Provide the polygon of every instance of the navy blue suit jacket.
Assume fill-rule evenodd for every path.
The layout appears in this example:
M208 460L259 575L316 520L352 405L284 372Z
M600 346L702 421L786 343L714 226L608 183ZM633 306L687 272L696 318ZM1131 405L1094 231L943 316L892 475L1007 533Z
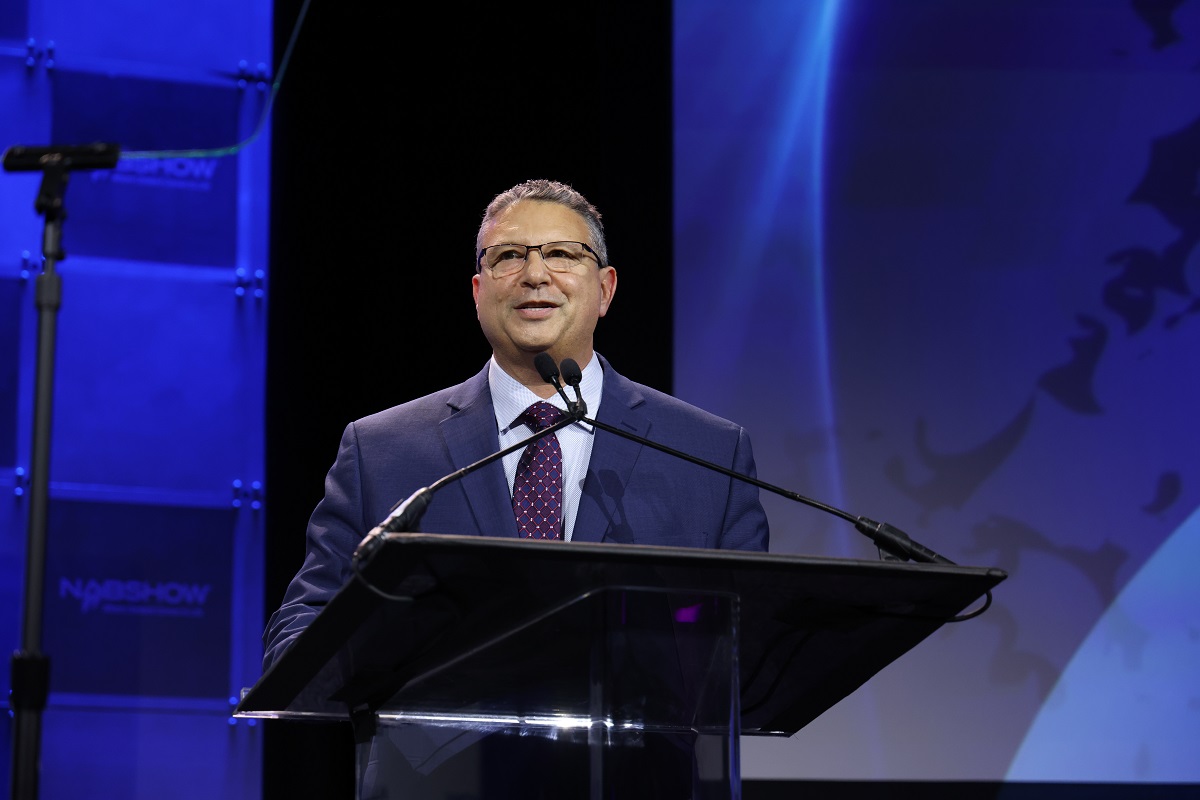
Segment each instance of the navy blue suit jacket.
M500 449L486 367L468 381L350 423L344 431L336 461L326 477L325 494L309 521L307 555L265 631L265 665L270 665L351 576L351 555L366 534L386 518L394 506L417 490ZM572 535L574 541L767 551L768 527L757 487L605 431L597 430ZM623 378L601 357L605 380L597 420L753 478L756 474L750 441L743 428L663 393ZM503 465L498 460L435 493L419 525L425 533L518 537Z

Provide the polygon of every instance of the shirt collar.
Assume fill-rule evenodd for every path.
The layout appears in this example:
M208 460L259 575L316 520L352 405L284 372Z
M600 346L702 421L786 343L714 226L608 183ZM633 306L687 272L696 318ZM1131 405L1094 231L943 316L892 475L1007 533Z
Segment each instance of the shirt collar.
M543 400L528 388L503 370L494 357L489 360L488 379L498 430L502 433L506 432L518 416L533 403ZM588 416L594 418L599 408L603 385L603 369L595 352L582 371L580 390L587 406ZM557 392L544 400L565 411L565 403ZM574 389L564 386L564 391L572 398Z

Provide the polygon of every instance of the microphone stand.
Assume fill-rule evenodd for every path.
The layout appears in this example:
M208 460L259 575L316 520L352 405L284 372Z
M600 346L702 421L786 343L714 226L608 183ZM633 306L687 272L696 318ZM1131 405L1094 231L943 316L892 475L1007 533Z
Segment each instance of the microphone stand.
M62 223L65 218L64 196L71 169L99 169L116 167L120 149L112 143L71 147L11 147L2 156L5 171L42 171L43 177L34 208L44 219L42 271L35 280L35 304L38 311L38 330L29 503L21 648L12 655L10 708L14 712L11 785L13 800L32 800L37 797L39 775L41 722L49 691L49 658L41 652L49 475L49 464L57 320L62 294L61 278L54 268L65 256L61 248Z
M829 505L682 452L588 417L582 416L580 422L592 425L596 428L637 442L706 468L715 470L730 477L746 482L781 496L827 512L853 523L858 531L872 539L881 551L896 559L950 565L955 563L910 538L906 533L886 523L880 523L862 516L858 516Z
M410 531L420 519L433 496L442 486L460 479L480 468L551 433L578 422L636 442L705 468L826 512L853 523L856 529L876 543L883 559L954 565L953 562L921 544L896 527L859 516L694 456L586 416L587 408L579 389L581 374L578 366L571 358L563 361L563 375L578 397L574 402L567 396L559 379L559 368L545 352L538 354L535 363L542 377L552 386L567 405L567 412L560 420L537 433L441 478L429 486L419 489L395 507L386 519L369 532L355 549L352 560L355 565L378 550L384 534Z
M372 591L390 600L407 600L411 598L388 595L370 584L359 571L362 560L372 556L384 542L388 533L410 532L420 519L435 492L445 485L458 480L484 466L551 433L578 422L636 442L705 468L826 512L853 523L856 529L874 541L883 560L912 561L954 566L954 562L925 547L894 526L859 516L710 462L586 416L587 408L580 391L581 371L574 359L564 359L561 374L575 392L576 400L572 401L563 390L559 367L547 353L541 352L534 358L534 364L542 378L553 387L566 404L567 412L559 421L525 439L445 476L415 492L393 508L388 517L365 536L354 551L351 563L355 576ZM951 622L963 621L980 615L992 605L990 590L983 606L971 612L951 618Z
M579 385L583 377L579 365L572 359L564 359L561 368L562 377L574 390L577 399L573 403L567 396L559 379L560 371L551 358L535 358L541 377L552 385L567 404L571 413L576 414L581 422L592 425L596 428L659 450L673 456L751 484L781 496L827 512L853 523L858 531L874 541L883 559L887 560L912 561L950 565L955 563L911 539L904 531L886 523L880 523L865 517L853 515L840 509L748 476L587 417L586 404L582 398Z
M445 485L454 482L508 454L524 448L543 437L554 433L583 419L583 412L570 407L565 415L554 423L528 437L445 476L426 487L420 488L393 509L386 519L369 532L355 549L352 560L356 565L363 559L369 557L381 546L384 534L391 533L411 532L413 527L421 518L433 495Z

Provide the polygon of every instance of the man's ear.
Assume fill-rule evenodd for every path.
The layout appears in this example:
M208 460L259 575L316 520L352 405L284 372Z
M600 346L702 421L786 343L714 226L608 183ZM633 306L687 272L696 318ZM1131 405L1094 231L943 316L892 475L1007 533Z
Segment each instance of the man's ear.
M615 268L610 265L599 269L600 275L599 274L601 293L599 315L601 317L605 316L616 292L617 284L617 274Z

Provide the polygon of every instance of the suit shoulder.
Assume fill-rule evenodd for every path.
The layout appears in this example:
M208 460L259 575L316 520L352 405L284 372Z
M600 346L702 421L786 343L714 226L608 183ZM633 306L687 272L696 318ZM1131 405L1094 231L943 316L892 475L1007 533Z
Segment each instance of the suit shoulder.
M361 432L380 430L395 430L399 428L410 428L414 426L435 425L459 410L473 403L486 400L486 380L479 382L479 375L458 385L445 388L354 420L351 424Z
M731 420L722 417L667 393L622 377L621 379L639 402L643 412L655 416L663 415L678 422L712 429L740 433L744 427Z

